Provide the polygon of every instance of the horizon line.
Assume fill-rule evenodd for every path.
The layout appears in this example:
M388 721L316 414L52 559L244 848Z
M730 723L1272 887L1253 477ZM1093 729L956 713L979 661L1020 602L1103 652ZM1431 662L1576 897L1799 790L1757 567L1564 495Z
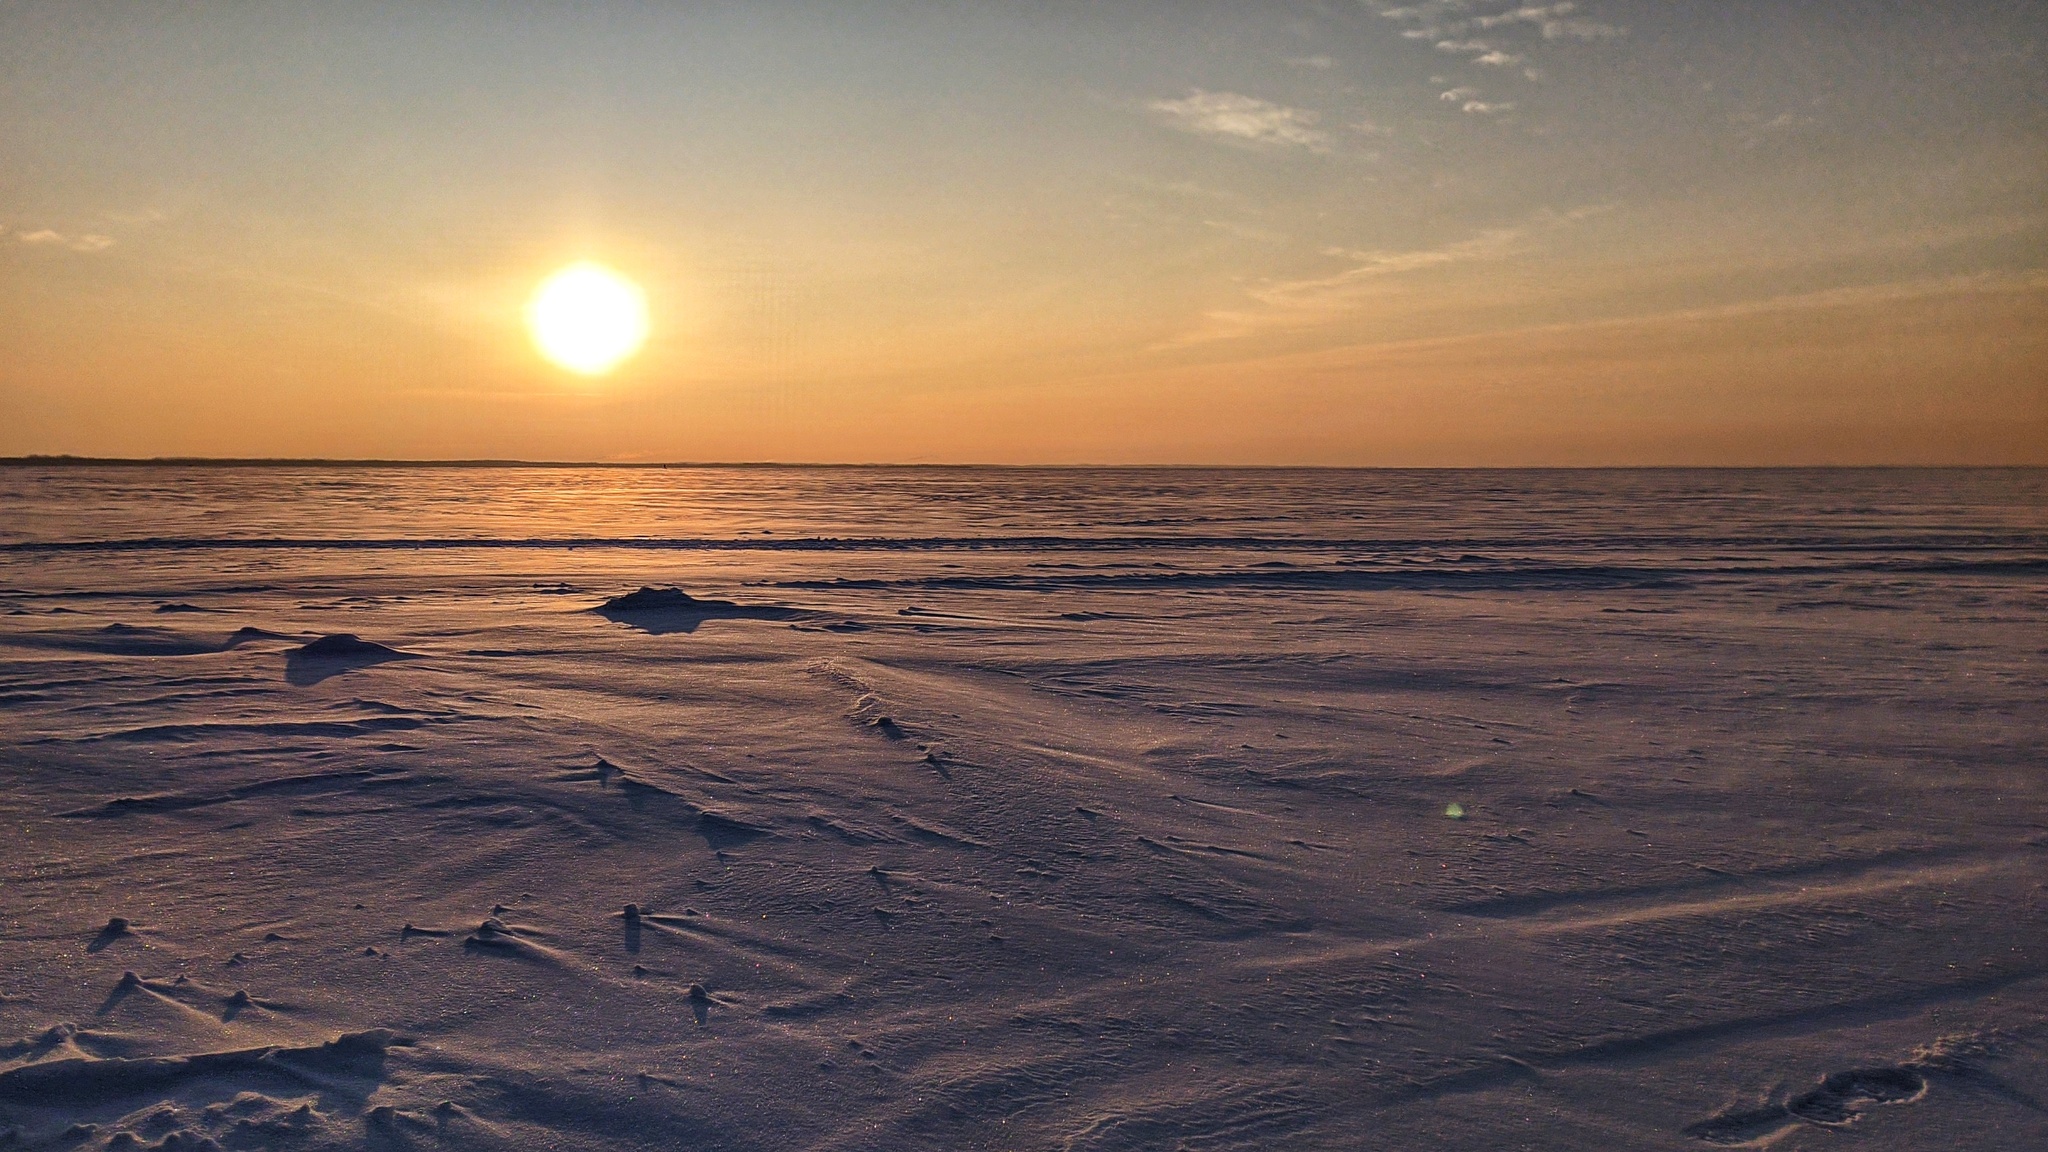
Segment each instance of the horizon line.
M1469 471L1631 471L1680 470L1755 471L1778 470L2048 470L2048 464L1893 463L1657 464L1434 465L1154 463L1085 463L750 461L647 461L541 460L510 458L244 457L171 456L107 457L59 453L0 456L0 467L164 467L267 468L274 467L395 468L667 469L870 468L1065 470Z
M874 461L629 461L474 458L118 456L87 456L61 453L0 456L0 467L203 467L224 468L313 467L368 468L696 469L840 468L855 469L1172 470L1411 471L1630 471L1683 470L1754 471L1781 470L1847 471L1852 470L2048 470L2048 464L1897 463L1651 464L1416 465L1374 464L1116 463L1083 462L1061 463Z

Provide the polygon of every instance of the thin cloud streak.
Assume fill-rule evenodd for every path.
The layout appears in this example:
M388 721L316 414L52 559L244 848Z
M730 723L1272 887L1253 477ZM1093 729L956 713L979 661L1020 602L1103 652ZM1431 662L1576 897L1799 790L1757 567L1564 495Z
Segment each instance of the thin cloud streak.
M1397 252L1335 248L1324 249L1323 255L1348 261L1351 266L1332 275L1302 279L1266 281L1246 292L1255 307L1208 312L1202 327L1163 345L1177 347L1322 326L1359 310L1381 279L1462 263L1505 258L1523 249L1527 228L1489 229L1469 238L1432 248Z
M1326 151L1327 135L1315 127L1320 117L1313 111L1288 107L1253 97L1229 92L1210 92L1198 89L1179 100L1160 99L1150 102L1147 107L1181 130L1258 144L1298 147L1317 152Z
M1418 25L1400 30L1401 38L1432 43L1437 52L1466 57L1472 64L1495 69L1520 68L1522 77L1535 84L1547 76L1544 70L1529 64L1527 32L1534 31L1547 41L1575 40L1590 41L1617 39L1626 35L1626 28L1577 15L1579 7L1573 0L1547 5L1528 5L1490 13L1468 14L1476 6L1469 0L1432 0L1426 3L1377 9L1382 18ZM1481 100L1469 87L1459 86L1456 97L1446 92L1441 99L1458 105L1463 112L1482 115L1503 113L1514 109L1514 102ZM1494 37L1509 37L1521 32L1522 44L1504 43ZM1485 40L1471 35L1476 31L1493 34Z
M1520 26L1534 27L1546 39L1600 40L1626 36L1626 28L1577 15L1580 6L1571 0L1551 5L1529 5L1489 14L1463 15L1475 6L1468 0L1435 0L1431 3L1378 9L1381 17L1406 22L1418 22L1422 26L1402 32L1404 37L1417 39L1460 34L1473 30L1505 29Z
M1400 349L1439 348L1532 336L1622 330L1651 326L1704 323L1831 309L1877 306L1948 297L1987 295L2017 295L2048 292L2048 271L2035 270L2012 273L1971 273L1783 294L1725 304L1675 309L1635 315L1477 331L1455 335L1335 346L1311 352L1285 354L1286 358L1303 360L1340 358L1346 355Z
M1967 273L1773 295L1749 300L1594 319L1504 327L1439 336L1354 343L1224 361L1241 369L1255 365L1333 367L1384 354L1461 348L1539 339L1700 325L1862 308L1879 308L1923 301L1975 297L2023 297L2048 293L2048 271L2032 270L2007 273ZM1220 333L1192 336L1155 347L1154 351L1167 351L1255 333ZM1217 313L1218 317L1237 318L1242 313Z
M58 247L81 253L93 253L103 251L116 243L113 238L100 234L66 234L46 228L29 231L16 230L10 234L18 244L43 247ZM5 229L0 228L0 236L10 235Z
M1154 350L1195 345L1280 332L1319 328L1356 313L1372 300L1386 279L1458 265L1507 259L1533 251L1537 237L1613 211L1615 203L1583 205L1563 212L1544 211L1527 224L1483 230L1467 238L1429 248L1403 251L1326 247L1321 255L1346 261L1352 266L1330 275L1290 280L1268 280L1246 290L1253 307L1207 311L1200 328L1157 346Z

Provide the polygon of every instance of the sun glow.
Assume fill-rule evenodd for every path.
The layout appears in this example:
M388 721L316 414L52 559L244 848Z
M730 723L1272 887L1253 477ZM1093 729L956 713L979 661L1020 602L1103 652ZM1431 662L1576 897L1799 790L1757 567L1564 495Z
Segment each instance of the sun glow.
M645 295L635 284L604 266L588 261L570 265L543 279L528 302L525 315L527 327L535 346L547 360L568 371L587 376L604 375L639 351L650 331Z

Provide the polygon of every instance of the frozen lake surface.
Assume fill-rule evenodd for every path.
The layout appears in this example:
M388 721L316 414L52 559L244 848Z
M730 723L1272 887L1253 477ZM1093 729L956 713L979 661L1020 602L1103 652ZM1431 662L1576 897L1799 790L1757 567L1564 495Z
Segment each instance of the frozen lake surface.
M842 1149L1586 1149L2048 1147L2048 471L1439 472L1162 470L9 467L0 478L0 1128L28 1146Z

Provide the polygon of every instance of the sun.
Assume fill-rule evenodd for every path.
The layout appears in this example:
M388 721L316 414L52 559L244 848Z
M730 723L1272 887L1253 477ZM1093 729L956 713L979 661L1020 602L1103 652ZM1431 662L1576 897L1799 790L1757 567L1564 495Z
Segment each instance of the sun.
M586 261L569 265L548 276L536 288L527 305L525 315L528 331L537 349L549 362L579 375L600 377L639 351L648 336L649 320L645 295L633 282L600 264Z

